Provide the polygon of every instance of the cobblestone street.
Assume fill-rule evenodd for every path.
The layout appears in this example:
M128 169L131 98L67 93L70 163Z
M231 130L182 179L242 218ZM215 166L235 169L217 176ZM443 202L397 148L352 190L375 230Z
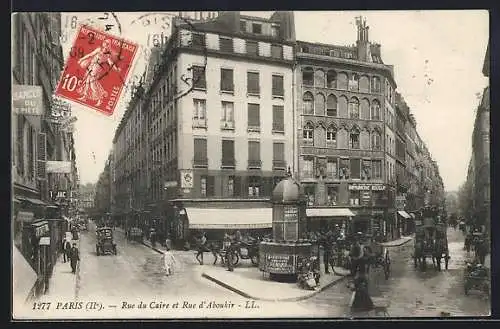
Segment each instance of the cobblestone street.
M442 312L446 312L453 316L484 316L490 314L490 300L483 294L479 292L471 292L469 296L464 295L463 280L463 271L466 254L463 250L463 244L464 238L461 232L448 229L450 257L449 268L440 272L436 271L432 266L432 262L428 260L428 267L424 272L414 268L412 256L414 246L412 241L400 247L394 247L389 249L391 257L391 277L386 281L383 274L380 270L375 270L370 276L370 290L371 296L381 298L389 303L388 312L391 317L410 317L414 316L423 317L439 316ZM342 317L348 314L348 305L352 293L345 282L333 287L305 302L315 305L320 309L329 310L328 317ZM336 307L332 309L331 305L345 305L343 309Z

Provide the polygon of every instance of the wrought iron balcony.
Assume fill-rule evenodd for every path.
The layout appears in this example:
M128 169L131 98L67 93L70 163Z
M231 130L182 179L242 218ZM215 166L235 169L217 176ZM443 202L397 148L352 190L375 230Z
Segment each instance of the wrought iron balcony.
M249 159L248 162L248 169L260 169L262 166L262 162L261 160L257 160Z
M235 163L236 163L235 159L222 159L222 168L235 168Z
M198 168L204 168L208 167L208 159L206 158L194 158L193 161L193 167Z
M273 169L286 169L286 161L282 160L273 160Z

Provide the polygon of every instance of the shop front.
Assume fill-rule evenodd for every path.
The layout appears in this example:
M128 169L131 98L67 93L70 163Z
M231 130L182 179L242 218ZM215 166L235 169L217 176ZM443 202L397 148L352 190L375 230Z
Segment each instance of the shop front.
M196 233L205 232L208 240L222 241L225 233L232 234L236 231L240 231L243 236L247 234L253 236L263 236L271 233L272 225L272 208L244 208L234 209L212 208L190 208L184 208L187 219L189 234L191 236L196 236Z
M352 230L352 220L355 215L350 209L346 208L335 208L330 207L326 208L306 208L306 228L307 232L314 232L316 233L328 230L333 228L332 226L338 225L341 231L344 235L348 235Z
M406 236L411 234L412 218L410 214L403 210L400 210L397 212L400 226L400 232L401 234Z

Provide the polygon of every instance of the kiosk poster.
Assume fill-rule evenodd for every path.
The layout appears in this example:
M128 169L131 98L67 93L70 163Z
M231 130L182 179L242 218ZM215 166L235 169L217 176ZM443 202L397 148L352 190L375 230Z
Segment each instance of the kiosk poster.
M405 212L420 213L427 204L468 224L466 230L484 226L485 242L490 239L489 189L489 145L489 13L485 10L313 11L309 10L243 11L171 11L165 10L119 11L109 7L104 12L92 1L93 11L55 11L39 2L13 1L11 19L11 179L10 183L12 276L11 290L12 316L15 321L240 319L325 319L487 316L490 312L489 272L492 258L489 251L475 255L480 245L464 250L466 235L450 223L445 241L423 241L415 231L425 225L398 225L396 195L406 195ZM371 248L389 256L370 259L385 262L365 273L372 309L360 310L353 301L354 277L363 276L359 266L351 267L349 255L354 233L369 233L373 220L382 245ZM481 286L465 279L466 261L482 263ZM442 246L441 267L431 261L432 251L416 259L421 245Z

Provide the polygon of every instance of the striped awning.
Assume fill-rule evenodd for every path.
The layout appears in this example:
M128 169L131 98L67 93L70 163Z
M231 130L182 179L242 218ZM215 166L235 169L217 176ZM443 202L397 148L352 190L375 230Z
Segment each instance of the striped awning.
M255 208L235 209L213 208L185 208L189 224L189 229L251 229L272 228L272 208Z
M346 208L308 208L307 210L306 208L306 213L307 217L354 217L355 215L350 209Z

